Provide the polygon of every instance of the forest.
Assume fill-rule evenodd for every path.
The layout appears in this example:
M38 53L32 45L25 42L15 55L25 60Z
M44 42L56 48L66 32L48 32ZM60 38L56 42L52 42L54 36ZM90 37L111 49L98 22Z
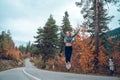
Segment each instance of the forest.
M120 12L120 5L119 0L98 0L99 2L92 0L82 0L79 2L75 2L76 7L78 7L82 8L80 12L83 15L84 21L82 24L78 24L74 25L74 27L70 24L69 14L66 10L65 12L62 20L62 24L60 26L56 24L56 20L55 20L53 15L51 13L50 15L46 22L44 26L38 28L36 33L38 34L34 36L35 42L33 42L33 43L29 41L26 46L20 45L22 46L17 47L16 48L15 43L12 39L10 31L1 31L0 36L0 59L3 60L13 60L17 62L20 62L27 57L29 57L34 64L39 68L48 70L61 71L65 72L66 71L65 66L66 62L65 64L64 45L64 40L61 34L61 28L65 34L66 31L71 31L73 34L80 26L80 30L79 33L75 36L74 40L74 44L72 45L73 49L73 52L71 61L72 67L70 72L86 74L107 75L109 74L109 57L113 57L114 64L115 68L115 75L119 75L120 76L120 31L120 24L118 28L111 30L108 25L112 20L114 17L114 15L110 16L107 11L109 10L104 7L108 4L117 5L118 7L118 12ZM120 23L120 18L118 21L119 25ZM98 61L96 63L96 57Z

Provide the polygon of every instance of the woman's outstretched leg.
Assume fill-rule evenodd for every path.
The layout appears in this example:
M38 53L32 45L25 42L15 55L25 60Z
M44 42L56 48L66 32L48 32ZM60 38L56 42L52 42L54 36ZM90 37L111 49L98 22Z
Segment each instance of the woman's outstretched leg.
M71 60L72 51L72 47L70 45L69 47L65 47L65 53L66 63L66 67L68 71L70 70L71 66L70 60Z

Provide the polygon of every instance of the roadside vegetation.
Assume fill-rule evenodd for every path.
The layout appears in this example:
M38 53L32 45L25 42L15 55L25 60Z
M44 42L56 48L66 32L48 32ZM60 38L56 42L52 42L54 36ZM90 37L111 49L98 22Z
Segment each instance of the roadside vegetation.
M95 1L99 1L97 0L93 1L89 0L81 0L81 2L76 2L76 4L78 7L82 7L81 13L82 13L85 20L83 23L84 24L78 25L82 28L81 29L79 33L75 38L75 42L73 45L73 53L71 63L72 63L72 67L70 71L70 72L87 74L104 75L109 75L109 58L112 57L113 57L114 64L115 70L114 76L120 76L120 51L120 28L117 28L113 30L110 30L108 25L112 20L114 18L114 14L113 16L110 16L108 13L108 9L107 9L104 7L108 4L118 5L119 1L117 0L110 0L112 1L107 0L103 0L96 3ZM59 26L57 25L55 20L51 14L50 17L49 17L45 25L45 26L38 28L37 35L33 37L37 40L32 44L31 45L32 49L30 49L31 57L31 61L35 63L35 67L36 66L41 69L44 69L58 71L66 71L65 66L64 47L64 41L60 33L61 32L60 29L64 30L62 31L64 32L69 31L73 31L73 32L78 29L77 26L73 28L70 23L69 16L68 12L66 11L64 16L63 17L63 18L61 26ZM97 62L96 60L97 58Z
M13 68L24 66L24 61L22 57L23 55L20 50L16 47L15 48L15 44L13 40L12 39L11 34L10 36L10 31L7 32L3 31L0 33L0 71L1 71Z
M96 54L94 53L95 49L95 43L94 34L91 35L87 32L89 31L94 31L94 27L93 30L88 30L84 23L81 26L81 29L78 35L75 37L75 41L73 45L73 53L71 63L72 63L72 67L70 71L70 72L86 74L103 75L109 75L109 58L112 57L114 58L115 72L115 77L116 75L119 76L120 74L120 52L120 31L119 33L120 28L117 28L113 30L108 30L108 27L106 28L103 26L100 28L102 29L106 29L106 32L105 32L101 30L101 32L99 36L99 55L97 56L98 60L97 65L97 69L93 69L96 67L95 58ZM43 69L49 70L66 72L65 63L64 46L63 39L60 33L56 33L61 31L58 29L56 29L57 27L55 23L55 21L51 15L50 16L44 27L42 29L41 27L38 29L37 36L35 36L36 41L35 42L34 44L28 44L28 47L31 49L28 49L31 55L31 62L33 62L38 68ZM61 28L64 32L68 30L75 30L78 28L75 28L73 29L70 24L69 17L67 12L65 12L65 16L63 16L63 22ZM109 21L109 19L105 19L107 20L104 23L104 25L107 25L107 21ZM55 35L58 34L58 37L54 37L53 35ZM51 32L55 30L59 30L56 32ZM100 23L102 24L102 22ZM91 32L93 33L95 32ZM66 26L68 27L65 27ZM114 36L116 37L113 37Z

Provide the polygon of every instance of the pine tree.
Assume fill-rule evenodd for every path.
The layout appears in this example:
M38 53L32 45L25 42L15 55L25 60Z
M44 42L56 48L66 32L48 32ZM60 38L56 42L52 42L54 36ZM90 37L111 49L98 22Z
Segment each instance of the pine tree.
M64 33L67 31L72 31L72 29L69 19L69 15L67 11L63 14L65 14L63 17L62 23L63 22L61 27ZM61 51L59 52L62 52L64 47L64 40L61 34L60 39L60 45Z
M58 26L56 25L56 21L54 20L52 15L50 15L50 18L49 16L48 20L43 28L42 30L42 28L38 29L38 33L37 31L38 35L39 36L34 37L36 38L36 45L38 49L39 49L41 54L43 57L44 62L45 62L50 58L54 58L54 55L56 51L56 49L58 46Z
M58 30L56 23L55 25L56 21L52 18L54 17L51 15L50 16L44 27L43 40L44 49L45 51L44 52L45 56L51 57L54 58L54 54L58 45L57 46L58 42L58 32L57 34Z
M62 27L63 32L70 31L72 31L72 29L69 19L69 15L67 11L63 14L65 14L65 16L63 16L63 21L62 19L63 22L61 27Z
M99 54L98 53L99 51L98 47L99 49L99 41L100 35L101 35L108 31L109 29L107 25L111 20L113 17L114 16L108 16L107 9L104 9L104 7L106 4L107 3L114 3L114 4L118 2L118 0L102 0L100 1L96 0L84 0L86 1L82 0L80 1L82 2L76 2L76 5L80 6L81 8L82 6L81 14L82 12L84 19L85 17L85 24L88 30L88 33L89 31L92 35L93 34L95 41L95 47L96 45L95 53ZM98 14L98 16L96 20L96 14L95 16L96 12L96 8L98 11L97 10ZM96 2L96 1L97 1L97 5ZM97 22L95 21L97 20ZM97 25L99 26L96 26Z
M101 1L98 3L99 7L98 21L99 23L98 22L99 28L98 32L99 30L99 35L108 31L109 29L110 28L106 25L109 24L109 23L113 17L114 16L108 16L107 9L104 8L105 4L106 6L105 1ZM85 20L86 27L89 29L87 31L93 34L95 34L95 8L94 10L95 6L95 3L93 3L95 2L91 3L91 7L90 4L86 7L83 8L81 12L82 13ZM79 5L78 2L77 4Z
M106 6L106 2L109 3L116 3L120 0L81 0L81 2L76 2L76 6L77 5L81 7L82 5L82 8L81 12L86 20L85 25L86 23L89 30L93 35L95 40L94 45L95 43L95 49L94 53L98 56L99 50L99 42L100 34L107 30L109 28L107 27L108 21L112 18L106 17L108 15L103 11L105 11L104 7L104 3Z
M95 32L96 24L95 26L96 17L95 19L96 15L95 16L96 11L96 5L98 9L98 24L97 22L98 26L98 32L99 34L97 35L101 35L103 33L107 32L109 29L107 25L111 20L113 17L114 16L108 16L107 9L103 9L105 8L103 7L109 3L111 3L115 4L119 2L119 0L99 0L101 1L95 0L81 0L80 2L76 2L76 5L80 7L82 7L81 13L82 13L85 20L85 23L84 23L86 26L88 30L88 32L92 33L94 36ZM97 5L96 2L96 1L98 1Z

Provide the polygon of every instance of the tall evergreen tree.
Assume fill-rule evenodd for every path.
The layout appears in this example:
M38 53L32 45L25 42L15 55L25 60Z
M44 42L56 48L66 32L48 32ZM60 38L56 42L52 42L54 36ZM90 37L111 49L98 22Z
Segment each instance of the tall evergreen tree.
M99 44L99 39L98 39L100 36L101 35L109 30L109 29L107 25L109 22L113 17L114 16L108 16L107 11L108 10L103 7L108 3L114 3L114 4L118 2L120 0L81 0L81 2L76 2L76 5L80 6L81 8L82 6L81 14L82 12L84 19L85 17L85 23L88 30L88 33L89 31L92 35L93 34L95 41L95 49L96 47L95 52L96 53L98 54L99 48L98 50ZM97 11L97 15L96 14ZM95 17L97 16L97 18Z
M64 14L62 22L62 26L61 27L64 33L67 31L72 31L72 29L69 19L69 15L67 11L64 13ZM62 52L64 47L64 41L62 35L60 37L60 45L61 51L59 52Z
M45 51L44 52L45 56L51 57L54 58L54 54L58 45L57 46L58 42L58 32L57 34L58 30L58 27L55 23L57 22L54 20L52 15L50 15L50 16L44 27L43 40L44 49Z
M98 6L99 11L98 16L98 24L99 28L98 32L99 30L99 35L108 31L109 29L109 27L107 25L111 20L113 17L114 16L108 16L107 9L104 8L106 7L104 7L106 3L105 4L105 0L104 2L103 0L98 3L99 8ZM95 34L95 2L92 2L91 5L88 3L90 2L86 3L89 5L85 7L81 10L81 14L82 13L85 20L86 28L87 26L88 32L89 32L93 34ZM80 3L77 3L77 5L80 5Z
M54 55L56 51L56 49L58 46L58 26L56 25L56 21L54 20L52 15L51 14L49 18L48 19L48 20L42 30L41 28L39 29L38 30L37 34L38 32L38 36L34 37L36 38L36 42L37 46L41 53L42 53L44 62L48 59L50 58L54 58Z
M111 3L115 3L119 1L120 0L81 0L81 2L76 2L76 5L80 6L81 7L82 7L81 13L85 16L83 17L88 21L84 22L87 24L88 28L89 30L90 28L90 32L94 35L94 41L95 39L94 45L95 43L95 49L94 53L97 54L98 57L99 49L99 40L100 34L107 30L108 28L106 24L108 24L108 21L112 18L106 17L108 15L103 11L107 11L104 9L104 4L106 4L106 2ZM94 65L97 66L97 65L98 64Z

